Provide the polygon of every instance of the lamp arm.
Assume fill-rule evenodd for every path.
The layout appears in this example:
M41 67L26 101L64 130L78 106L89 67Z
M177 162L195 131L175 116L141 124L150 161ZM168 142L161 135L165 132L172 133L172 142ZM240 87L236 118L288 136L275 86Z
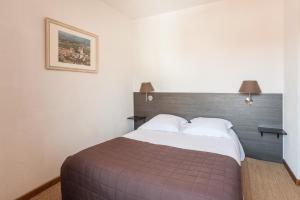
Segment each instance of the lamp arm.
M248 96L245 101L248 105L252 105L253 104L253 100L250 92L249 91Z

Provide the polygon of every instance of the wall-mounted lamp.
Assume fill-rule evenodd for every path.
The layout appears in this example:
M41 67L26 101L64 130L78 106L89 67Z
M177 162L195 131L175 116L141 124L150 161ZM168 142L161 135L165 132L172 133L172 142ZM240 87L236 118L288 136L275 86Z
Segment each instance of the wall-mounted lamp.
M241 86L239 92L243 94L248 94L248 96L245 101L246 103L250 105L253 104L253 100L251 95L259 95L261 92L261 90L257 81L247 80L245 81L243 81Z
M140 89L140 93L145 93L146 95L146 103L147 101L151 101L153 100L153 96L151 95L149 95L147 94L154 91L154 89L151 83L152 82L144 82L143 84L142 82Z

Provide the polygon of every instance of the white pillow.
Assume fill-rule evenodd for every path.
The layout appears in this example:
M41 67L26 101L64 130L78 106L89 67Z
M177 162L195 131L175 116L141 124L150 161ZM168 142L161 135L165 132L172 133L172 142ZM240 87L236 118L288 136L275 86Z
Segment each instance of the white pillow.
M224 119L218 118L211 118L197 117L199 118L195 118L191 120L192 124L194 122L202 121L200 122L207 123L221 124L225 124L224 125L227 129L231 129L233 126L233 124L229 121Z
M166 114L159 114L138 128L140 130L150 130L161 131L174 132L179 133L182 126L188 122L186 119L177 116Z
M227 120L212 118L198 118L191 120L191 123L185 125L183 129L182 128L182 133L186 134L204 136L218 137L222 137L229 138L229 133L228 135L229 130L232 126L231 122L227 121Z

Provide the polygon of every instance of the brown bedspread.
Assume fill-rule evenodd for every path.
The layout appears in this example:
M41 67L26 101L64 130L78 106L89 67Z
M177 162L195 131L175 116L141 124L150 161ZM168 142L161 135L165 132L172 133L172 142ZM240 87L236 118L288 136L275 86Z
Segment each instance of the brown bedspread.
M117 138L107 142L94 146L66 159L61 169L61 178L62 196L63 200L170 200L242 200L240 167L235 160L229 157L212 153L188 150L142 142L125 138Z

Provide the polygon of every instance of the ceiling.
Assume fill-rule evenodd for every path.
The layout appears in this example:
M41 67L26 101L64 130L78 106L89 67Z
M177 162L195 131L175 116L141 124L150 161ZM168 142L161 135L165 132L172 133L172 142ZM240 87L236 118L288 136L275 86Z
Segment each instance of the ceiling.
M167 12L169 12L182 9L200 5L203 4L218 1L220 0L101 0L108 4L121 12L126 15L133 18L139 18L151 16Z

